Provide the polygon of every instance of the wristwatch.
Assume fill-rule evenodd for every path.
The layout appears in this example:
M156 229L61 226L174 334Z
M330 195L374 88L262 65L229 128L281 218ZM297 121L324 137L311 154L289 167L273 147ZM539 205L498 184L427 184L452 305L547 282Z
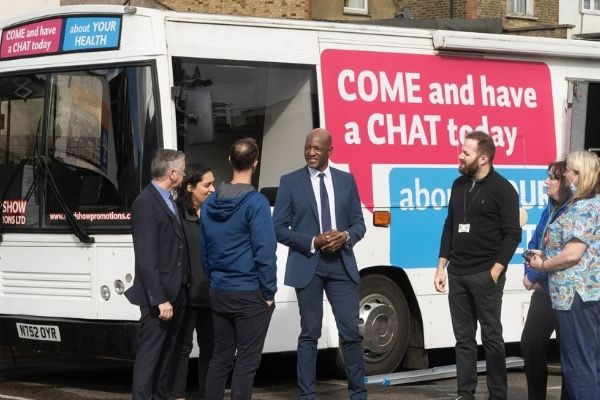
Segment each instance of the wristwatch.
M346 235L345 247L349 249L352 247L351 239L349 234L348 231L344 231L344 232Z

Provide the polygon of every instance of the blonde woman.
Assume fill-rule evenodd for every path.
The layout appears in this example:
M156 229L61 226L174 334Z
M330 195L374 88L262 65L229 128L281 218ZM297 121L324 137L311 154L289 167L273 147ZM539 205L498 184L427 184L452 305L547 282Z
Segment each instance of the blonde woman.
M569 182L573 195L567 211L549 225L542 241L543 245L542 250L532 250L533 255L530 260L530 265L537 270L549 272L549 286L552 305L556 312L560 330L560 345L561 365L569 396L577 400L600 400L600 204L598 193L600 168L600 162L595 153L580 151L568 155L565 176Z

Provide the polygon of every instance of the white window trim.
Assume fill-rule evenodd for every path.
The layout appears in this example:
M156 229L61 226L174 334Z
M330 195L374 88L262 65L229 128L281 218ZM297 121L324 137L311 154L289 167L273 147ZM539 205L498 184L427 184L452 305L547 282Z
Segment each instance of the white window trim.
M368 6L368 0L364 0L365 4L364 8L344 7L344 14L369 15Z
M594 1L595 0L590 0L590 8L585 8L584 5L584 0L580 0L580 10L582 14L591 14L600 15L600 9L596 9L593 7Z
M534 1L536 0L526 0L526 9L525 13L518 13L514 11L514 6L513 8L514 2L517 0L508 0L507 3L507 16L514 17L535 17L534 10Z

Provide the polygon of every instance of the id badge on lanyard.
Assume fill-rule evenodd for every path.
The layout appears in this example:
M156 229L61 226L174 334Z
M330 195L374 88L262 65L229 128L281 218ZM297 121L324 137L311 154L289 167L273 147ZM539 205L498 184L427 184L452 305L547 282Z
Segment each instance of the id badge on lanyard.
M467 194L467 189L465 189L465 193L464 198L463 207L464 223L462 223L458 224L458 233L469 233L470 231L470 223L466 223L467 219L467 215L479 193L481 187L478 187L478 188L467 208L466 200Z

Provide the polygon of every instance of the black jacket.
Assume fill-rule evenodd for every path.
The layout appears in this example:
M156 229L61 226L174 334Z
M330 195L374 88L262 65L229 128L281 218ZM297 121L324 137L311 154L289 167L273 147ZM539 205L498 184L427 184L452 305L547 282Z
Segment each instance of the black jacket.
M461 176L454 181L448 208L448 214L444 225L439 255L449 260L448 272L458 274L469 274L491 269L495 262L507 266L521 240L522 231L519 222L519 201L517 192L507 180L492 169L488 175L479 181L474 181L470 176ZM458 232L461 224L465 230L465 225L469 227L468 232Z
M209 307L209 281L204 272L200 255L200 242L201 238L200 231L200 220L198 216L190 213L185 208L179 205L179 211L183 218L183 227L189 252L190 266L190 281L187 294L187 305L197 307Z
M135 277L133 286L126 291L125 295L132 304L149 307L161 304L167 301L174 302L181 288L189 274L189 263L187 247L183 232L176 217L167 205L156 188L150 183L142 191L135 200L132 206L132 231L135 259Z

